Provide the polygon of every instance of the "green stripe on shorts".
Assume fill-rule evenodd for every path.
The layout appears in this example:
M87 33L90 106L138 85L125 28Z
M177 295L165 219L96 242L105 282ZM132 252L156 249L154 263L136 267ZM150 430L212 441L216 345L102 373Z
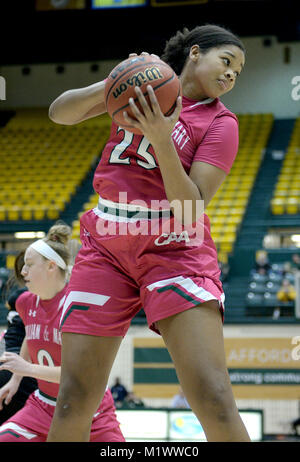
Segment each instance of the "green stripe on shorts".
M72 312L72 311L76 310L87 311L90 307L91 306L74 305L72 305L68 311L66 313L64 317L60 326L60 330L68 317Z
M168 290L172 290L182 297L188 301L192 303L196 306L200 304L201 303L198 298L198 300L196 300L189 295L187 294L178 287L174 285L170 285L162 287L158 289L157 288L157 292L163 292Z

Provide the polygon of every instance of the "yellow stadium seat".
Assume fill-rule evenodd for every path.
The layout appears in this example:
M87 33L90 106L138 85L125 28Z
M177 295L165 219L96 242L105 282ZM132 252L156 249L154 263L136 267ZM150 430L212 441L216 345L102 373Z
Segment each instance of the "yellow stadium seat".
M284 199L280 198L275 198L271 200L271 210L274 215L280 215L285 213L285 209L284 204L285 203Z
M289 214L295 214L299 213L299 198L289 197L286 202L286 213Z
M6 219L6 209L7 211L6 207L5 207L1 205L0 208L0 221L5 221Z
M225 232L221 235L220 240L221 243L233 243L235 241L236 237L236 233L234 232L227 232L225 227Z
M7 255L6 258L6 268L11 269L9 270L13 270L14 269L15 259L16 261L16 256L14 255Z
M33 210L32 205L23 205L21 209L21 219L24 220L32 220L33 218Z
M18 221L20 218L21 206L13 205L12 205L8 208L7 212L8 216L8 220L11 221Z
M0 191L8 191L8 196L0 195L0 203L4 208L0 214L3 219L9 213L10 219L17 217L17 210L11 206L21 206L21 219L29 219L30 213L30 206L38 205L33 215L33 219L42 219L46 217L45 206L51 204L53 197L62 211L74 192L93 165L108 138L111 119L106 115L91 121L84 122L76 126L58 126L49 120L47 108L41 109L18 109L15 116L11 118L6 126L1 129L0 148L0 161L6 172L5 181L0 178ZM57 207L48 211L50 216L57 217ZM18 164L18 169L14 168Z
M231 242L222 242L221 244L220 242L219 248L222 253L231 253L233 249L233 243Z
M49 205L46 210L46 216L50 219L57 219L59 216L60 208L55 205Z
M43 220L46 216L46 208L47 206L39 204L40 205L35 205L33 211L33 218L36 220Z
M300 214L300 204L299 206L300 198L300 185L300 139L299 135L300 121L300 116L296 120L290 140L289 145L284 158L281 169L273 194L270 205L272 213L275 215L288 214Z

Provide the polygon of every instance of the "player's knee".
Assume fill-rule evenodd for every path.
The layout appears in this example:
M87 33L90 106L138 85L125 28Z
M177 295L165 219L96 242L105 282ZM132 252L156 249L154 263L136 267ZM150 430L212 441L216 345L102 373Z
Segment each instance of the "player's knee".
M82 402L84 396L85 388L81 381L74 378L67 378L69 379L62 380L60 384L59 393L57 403L57 407L62 415L68 415L74 407L74 405Z
M224 422L228 421L232 418L233 410L235 406L230 386L224 376L224 379L210 385L210 386L203 394L203 398L204 404L209 408L209 412L214 415L219 421Z
M61 380L57 404L57 412L60 417L65 418L70 416L89 415L93 413L97 404L95 397L95 393L93 393L91 389L86 382L86 381L76 377L69 377L62 381Z
M214 415L217 420L224 422L229 421L232 417L232 413L235 406L231 389L231 384L226 374L221 372L210 376L207 375L203 381L203 377L199 379L198 386L194 387L193 396L190 405L193 401L196 407L201 410L201 414L204 413L208 415Z

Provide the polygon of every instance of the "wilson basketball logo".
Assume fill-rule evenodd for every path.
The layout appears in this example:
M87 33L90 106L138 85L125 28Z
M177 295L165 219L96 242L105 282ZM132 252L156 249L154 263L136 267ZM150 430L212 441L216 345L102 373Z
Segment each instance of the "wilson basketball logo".
M137 107L142 114L143 109L137 97L135 89L138 87L144 96L148 105L152 106L148 92L148 86L151 86L154 92L161 111L166 116L170 116L174 111L176 107L177 99L181 94L181 85L178 77L169 65L155 56L146 55L125 60L114 68L106 79L105 86L105 100L107 111L114 122L121 127L132 133L141 135L142 133L140 129L132 125L124 117L124 111L131 119L136 120L135 114L130 106L130 97L134 100Z
M121 83L118 88L113 91L113 95L116 100L123 92L124 92L130 87L137 86L139 87L151 81L155 80L159 80L164 78L163 74L160 71L158 67L151 67L137 73L133 75L124 82Z

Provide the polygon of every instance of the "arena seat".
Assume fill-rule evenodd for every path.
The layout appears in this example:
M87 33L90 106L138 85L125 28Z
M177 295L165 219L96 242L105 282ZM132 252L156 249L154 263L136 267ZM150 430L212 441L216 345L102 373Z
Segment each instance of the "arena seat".
M293 286L295 283L295 271L288 265L289 260L285 261L271 263L270 269L258 272L256 269L252 269L249 274L248 286L245 295L245 315L248 317L265 317L269 318L274 316L276 317L292 318L294 315L294 309L295 303L293 300L287 301L282 301L277 295L282 288L282 284L285 279L288 279ZM274 310L279 310L276 316Z
M239 228L244 216L252 190L267 144L274 119L272 114L246 114L238 116L239 122L239 136L240 140L238 153L234 164L230 173L207 208L206 212L210 218L212 235L219 253L225 261L233 249Z
M271 201L271 211L273 215L285 215L283 214L294 215L300 213L300 117L296 119L295 123L288 147L276 185L273 194Z
M88 120L80 124L72 126L64 126L55 124L49 119L47 109L41 108L33 109L20 109L16 111L16 115L10 119L6 126L0 129L0 161L5 174L0 177L0 219L4 221L57 219L84 179L99 156L99 152L107 139L109 123L108 116Z

